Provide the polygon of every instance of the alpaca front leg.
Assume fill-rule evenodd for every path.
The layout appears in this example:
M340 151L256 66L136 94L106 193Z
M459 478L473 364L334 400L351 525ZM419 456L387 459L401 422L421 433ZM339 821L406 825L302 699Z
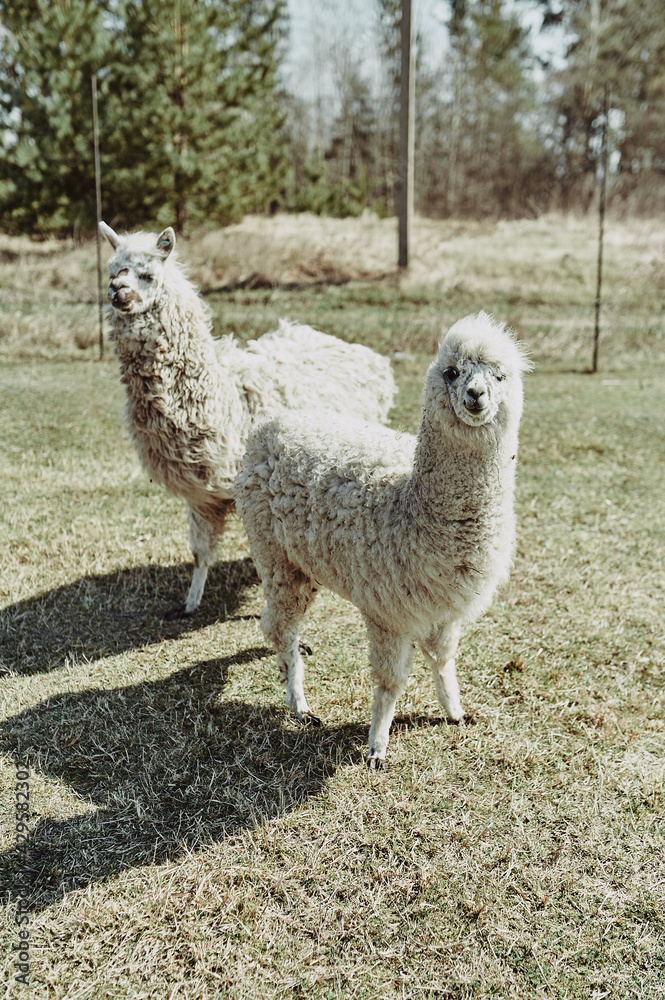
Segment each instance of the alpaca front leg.
M412 655L412 644L410 640L390 633L371 622L367 621L368 634L370 646L369 654L375 685L369 739L369 750L366 762L371 769L379 769L383 767L389 740L389 733L394 714L397 699L404 689L411 665Z
M297 634L289 641L287 652L278 653L277 659L280 671L280 679L286 686L286 702L299 721L308 721L315 725L321 725L321 719L310 710L304 692L304 663L299 651L299 638Z
M165 618L169 620L190 616L197 610L201 602L210 566L214 563L215 552L219 536L223 532L227 516L233 508L233 501L221 501L214 507L204 511L188 506L189 542L194 558L194 571L185 603L167 612Z
M456 623L442 625L429 636L425 641L420 643L423 652L430 665L438 699L451 720L460 721L465 715L460 701L459 688L456 673L455 655L462 627Z
M194 570L182 615L187 616L193 614L197 609L201 602L210 565L209 561L198 552L194 552Z
M366 763L370 769L380 769L384 766L389 738L389 733L394 715L397 699L401 691L397 688L389 689L380 684L375 687L369 736L369 748Z

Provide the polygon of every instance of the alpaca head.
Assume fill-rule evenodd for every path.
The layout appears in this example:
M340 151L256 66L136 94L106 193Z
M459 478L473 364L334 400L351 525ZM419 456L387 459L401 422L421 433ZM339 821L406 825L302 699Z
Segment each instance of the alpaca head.
M531 366L521 347L510 332L483 311L456 322L441 341L436 361L430 367L427 378L427 385L441 411L446 415L448 425L461 432L464 428L498 428L520 418L522 406L521 374Z
M113 248L114 252L108 263L109 286L108 297L113 309L124 315L133 315L147 312L159 298L164 282L166 262L175 247L175 232L170 226L158 235L142 232L120 236L104 223L100 221L100 230Z

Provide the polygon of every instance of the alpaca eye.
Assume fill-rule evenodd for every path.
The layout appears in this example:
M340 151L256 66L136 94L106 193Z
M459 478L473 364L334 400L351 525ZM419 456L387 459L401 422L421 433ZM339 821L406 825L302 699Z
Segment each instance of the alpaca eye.
M455 381L459 375L458 370L452 366L445 369L443 373L444 378L447 382L451 383Z
M503 372L499 372L495 373L495 376L498 381L504 381L506 378L506 374Z
M140 274L139 277L142 280L149 283L153 281L153 276L150 274Z

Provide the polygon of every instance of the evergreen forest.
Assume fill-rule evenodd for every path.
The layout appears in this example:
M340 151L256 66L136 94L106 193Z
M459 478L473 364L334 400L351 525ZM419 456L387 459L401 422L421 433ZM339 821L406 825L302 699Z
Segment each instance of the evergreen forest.
M292 41L292 13L286 0L0 0L0 230L11 234L85 236L94 230L96 208L91 85L96 86L104 217L117 226L174 224L179 232L202 225L225 225L250 212L306 211L339 216L395 212L400 62L400 0L363 0L371 10L373 63L354 58L352 10L339 0L321 0L322 32L311 40L318 76L308 84L284 72ZM665 207L665 0L434 0L434 10L446 44L434 43L421 28L416 34L415 211L430 217L518 218L554 209L587 211L606 163L611 207L629 214L651 214Z

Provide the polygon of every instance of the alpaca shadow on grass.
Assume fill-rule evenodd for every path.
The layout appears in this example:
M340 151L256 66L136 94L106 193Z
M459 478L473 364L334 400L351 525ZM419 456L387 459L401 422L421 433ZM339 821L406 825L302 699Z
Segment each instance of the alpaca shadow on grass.
M46 672L83 659L94 660L158 642L234 617L246 591L260 583L252 562L248 558L216 564L211 570L201 606L193 616L170 621L164 620L164 612L175 603L174 598L186 594L191 575L191 565L161 566L153 564L115 571L109 574L83 577L74 582L9 606L0 612L0 672L31 674Z
M0 724L0 750L18 762L27 760L32 771L61 781L77 794L87 812L67 818L39 818L42 805L33 783L30 800L32 811L30 849L26 857L14 847L0 856L0 891L5 901L16 900L17 885L29 886L29 907L36 912L66 894L136 866L165 862L288 812L318 793L339 766L351 763L360 767L368 726L359 724L328 727L298 726L284 707L252 705L238 700L224 701L221 691L228 672L261 671L270 651L259 646L225 658L201 662L161 680L108 690L94 690L56 695Z

